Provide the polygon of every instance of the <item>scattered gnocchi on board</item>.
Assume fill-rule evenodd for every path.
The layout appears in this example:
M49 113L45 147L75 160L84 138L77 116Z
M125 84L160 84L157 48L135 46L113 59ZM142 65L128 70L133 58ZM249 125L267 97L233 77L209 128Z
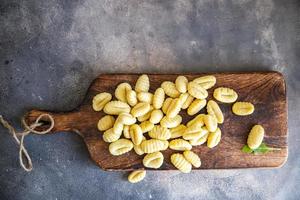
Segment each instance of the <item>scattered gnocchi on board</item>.
M158 169L163 165L164 157L161 152L169 148L177 152L172 154L170 158L172 165L183 173L189 173L193 167L198 169L201 165L201 160L198 154L192 151L193 147L207 143L207 148L214 148L221 142L221 130L217 125L224 123L224 116L221 108L217 102L213 100L207 101L208 93L207 89L213 88L217 81L216 77L209 75L199 77L193 80L189 80L184 76L178 76L174 82L166 80L162 83L159 88L155 88L154 93L150 93L150 80L147 74L143 74L137 80L135 86L131 86L128 82L120 83L116 88L114 94L116 100L112 100L113 98L112 94L105 92L97 94L93 99L92 106L95 111L103 111L106 115L100 119L97 125L100 132L104 132L102 136L104 141L109 143L109 151L112 155L116 156L124 154L132 150L139 155L144 155L143 164L146 168ZM213 97L218 101L224 103L233 103L232 110L233 113L240 116L251 115L254 111L254 105L248 102L235 102L238 98L237 92L230 88L222 87L214 88ZM247 142L250 148L257 148L261 143L263 139L264 131L261 126L254 126L250 133ZM128 177L128 181L132 183L136 183L144 179L146 172L145 170L135 170ZM182 119L180 112L186 109L187 115L196 116L186 124L182 124ZM199 113L206 107L207 114Z

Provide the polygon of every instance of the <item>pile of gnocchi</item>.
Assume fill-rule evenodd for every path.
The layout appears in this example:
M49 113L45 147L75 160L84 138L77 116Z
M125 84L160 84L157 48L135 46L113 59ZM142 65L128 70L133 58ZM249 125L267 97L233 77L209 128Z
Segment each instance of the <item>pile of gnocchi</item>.
M164 155L160 152L169 148L182 153L173 153L170 158L172 164L183 173L189 173L192 169L192 167L199 168L201 165L200 157L192 151L193 146L201 145L207 142L207 147L212 148L218 145L221 139L221 131L218 125L224 123L224 117L221 109L216 101L212 100L207 101L208 94L207 90L213 87L216 83L216 78L210 75L199 77L191 81L184 76L178 76L174 82L168 81L164 81L159 88L156 89L154 93L149 92L150 84L149 76L145 75L139 76L133 89L129 83L122 83L117 86L114 96L118 100L112 100L112 94L105 92L96 95L93 99L92 106L95 111L103 111L106 115L99 120L98 125L99 131L103 132L103 140L109 143L109 151L111 155L118 156L127 153L133 149L136 154L141 155L145 154L142 163L147 168L159 169L162 165L164 160ZM213 97L218 101L224 103L234 103L231 110L237 115L243 116L253 113L254 107L251 103L245 102L235 102L239 95L231 88L220 87L213 90ZM129 182L134 183L141 181L146 175L146 170L138 170L131 173L128 177ZM185 124L182 123L181 110L186 110L187 114L195 117ZM207 114L197 114L206 107Z

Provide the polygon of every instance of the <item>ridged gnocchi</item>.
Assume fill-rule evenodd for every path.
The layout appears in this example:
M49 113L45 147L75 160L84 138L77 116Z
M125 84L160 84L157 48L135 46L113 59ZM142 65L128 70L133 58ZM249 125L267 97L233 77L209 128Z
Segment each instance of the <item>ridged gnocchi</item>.
M163 113L165 113L166 114L168 110L168 109L171 104L173 100L172 98L167 98L164 102L162 108Z
M123 102L127 102L127 92L131 90L132 89L130 85L131 84L126 83L122 83L118 85L115 91L115 96L118 100Z
M211 100L209 101L208 101L207 105L206 109L207 107L207 113L212 116L213 116L218 120L216 121L220 124L224 122L224 117L222 112L219 106L215 101Z
M178 126L170 129L171 136L170 138L172 139L182 137L182 136L184 133L186 129L186 126L182 124L181 124Z
M137 99L141 102L145 102L151 104L152 104L153 98L153 94L149 92L139 92L137 95Z
M196 123L200 126L203 126L204 124L203 117L206 115L204 114L200 114L198 115L192 119L192 120L187 123L187 126L191 126L195 123Z
M126 96L127 102L130 106L134 106L136 105L138 101L137 99L137 95L135 91L133 90L129 90L131 91L127 91Z
M176 153L174 154L172 154L170 159L172 164L178 169L182 172L185 173L190 173L192 168L192 165L186 160L182 154Z
M136 104L131 110L131 114L135 117L139 117L144 115L148 112L149 112L151 108L149 103L143 102Z
M102 135L104 141L107 142L111 143L112 142L117 141L121 136L121 134L114 133L113 128L111 128L107 130L103 133L103 137Z
M233 113L240 116L244 116L252 114L254 111L254 105L252 103L246 102L237 102L233 104L232 109Z
M183 154L184 158L196 168L199 168L201 165L201 161L198 155L191 151L187 150L188 151L184 151Z
M178 115L181 109L182 104L181 103L180 99L179 98L175 98L177 99L174 99L168 108L166 115L169 118L173 118Z
M120 101L111 101L109 102L105 105L103 110L106 114L113 115L118 115L122 113L129 113L130 111L130 107L127 103Z
M144 153L144 152L141 147L140 144L138 145L133 145L133 148L136 154L141 155L145 154ZM142 141L146 140L146 139L143 135Z
M133 144L130 140L126 139L120 139L116 141L111 143L109 146L109 151L111 154L116 156L124 154L132 150L133 146Z
M174 139L172 140L171 140L169 144L169 148L175 150L180 151L191 150L192 148L191 144L187 141L183 139Z
M164 90L165 94L169 96L170 97L175 98L179 97L180 93L176 88L175 84L173 82L169 81L165 81L161 84L161 88Z
M136 124L135 124L131 126L130 125L129 134L130 132L130 137L134 145L140 145L143 139L143 134L142 130L140 126Z
M151 115L149 121L154 124L156 124L160 122L164 115L162 111L160 110L153 110L151 113Z
M112 98L112 95L106 92L104 92L99 94L98 94L94 97L92 102L92 106L95 111L101 111L105 106Z
M247 146L248 144L249 148L254 149L258 148L261 144L263 140L264 136L264 132L265 132L263 127L260 125L257 125L253 126L248 136L247 142Z
M207 141L209 134L208 130L207 132L208 133L203 136L202 137L190 140L189 139L189 143L193 146L198 146L203 144Z
M130 139L130 132L129 134L130 126L128 125L124 125L123 130L123 136L128 139Z
M207 139L207 147L212 148L218 145L221 139L221 131L218 127L217 130L213 132L210 132Z
M116 134L121 136L123 130L124 124L123 124L117 119L114 124L113 127L113 132Z
M146 174L146 171L144 170L137 170L132 172L131 172L128 177L128 181L131 183L136 183L141 181L145 178Z
M187 111L188 115L192 115L191 116L196 114L197 113L206 106L206 100L204 99L195 99L190 105Z
M208 130L207 129L199 128L199 131L188 131L186 130L183 135L183 139L188 140L194 140L202 137L208 133Z
M117 121L120 123L126 125L131 125L135 123L136 123L136 118L131 115L132 114L126 113L122 113L118 116Z
M162 88L158 88L158 90L157 88L153 96L153 107L156 109L160 109L163 105L165 98L165 93L163 89Z
M236 101L238 97L237 93L232 89L231 88L219 87L220 88L216 88L213 93L214 98L219 101L225 103L232 103Z
M150 153L145 156L143 160L143 165L148 168L152 168L157 169L163 164L164 158L163 154L160 152L153 152L155 153Z
M140 124L141 130L142 128L142 133L144 133L148 132L154 128L154 124L149 121L144 121Z
M179 125L182 121L182 117L180 115L176 115L176 116L172 118L166 117L168 116L163 117L161 121L160 120L160 125L163 127L169 128L173 128Z
M217 119L214 117L210 115L204 115L203 120L204 123L207 128L208 131L211 132L215 132L217 129Z
M168 128L162 127L158 125L156 125L152 130L148 133L151 138L156 139L162 140L166 140L170 139L171 135L171 134Z
M200 85L194 82L189 82L188 85L188 93L192 96L197 99L203 99L207 98L208 94L208 92Z
M190 94L184 103L183 102L182 109L187 109L193 101L194 99L193 95L192 97Z
M148 92L150 87L150 83L149 78L146 74L144 74L140 76L139 77L136 82L135 89L135 90L137 93L142 92Z
M168 148L169 142L167 141L155 139L150 139L148 140L142 141L141 145L141 149L146 153L150 153L166 150Z
M113 127L115 120L115 118L113 116L109 115L105 115L105 116L101 118L98 122L97 126L99 131L105 131Z
M192 81L198 84L203 87L203 88L207 90L208 89L212 88L216 83L216 79L215 77L211 75L206 75L208 76L203 76L195 79Z
M188 79L184 76L178 76L175 81L175 85L177 90L181 93L185 93L187 91Z

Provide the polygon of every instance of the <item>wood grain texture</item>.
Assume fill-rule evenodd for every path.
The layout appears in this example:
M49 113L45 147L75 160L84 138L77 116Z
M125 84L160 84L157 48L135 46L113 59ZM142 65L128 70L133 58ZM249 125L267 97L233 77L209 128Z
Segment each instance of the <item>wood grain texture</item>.
M202 161L202 165L200 169L221 169L244 168L275 167L280 167L285 163L288 154L287 141L287 111L286 88L284 78L280 73L274 72L248 72L246 73L210 73L217 78L217 83L213 88L208 90L209 94L208 99L212 99L212 95L214 88L222 86L234 89L239 95L238 101L245 101L252 102L255 106L255 112L249 116L237 116L232 113L231 108L232 104L223 104L219 102L225 118L224 123L219 126L222 131L222 138L220 143L217 147L210 149L204 145L193 147L193 151L200 155ZM55 122L55 126L52 132L65 131L72 131L78 133L83 137L92 159L104 170L130 170L143 168L142 162L143 156L136 155L133 151L120 156L113 156L108 153L108 144L102 140L102 133L97 130L97 122L105 114L102 112L97 112L93 111L91 104L93 96L101 92L109 92L114 94L114 90L119 83L127 82L134 86L136 80L139 74L103 74L94 80L89 89L85 99L80 106L71 112L53 113L53 112L33 110L26 114L26 121L31 124L41 113L49 113L53 115ZM266 132L264 142L270 146L281 148L281 151L275 151L260 155L255 155L243 153L241 149L246 142L248 134L251 128L254 124L262 124ZM153 92L163 81L168 80L175 81L177 74L148 74L150 79L151 85L150 91ZM164 170L175 169L170 162L170 156L174 151L169 149L163 152L165 160L160 170ZM208 74L184 74L188 79L192 80L197 77ZM180 113L183 117L183 121L186 122L191 119L184 110ZM48 127L46 125L40 129Z

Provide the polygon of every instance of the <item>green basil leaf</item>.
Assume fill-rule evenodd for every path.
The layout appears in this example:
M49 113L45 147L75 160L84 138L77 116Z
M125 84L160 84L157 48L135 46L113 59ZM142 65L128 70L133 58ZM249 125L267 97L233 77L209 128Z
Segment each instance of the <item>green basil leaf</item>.
M270 148L264 143L262 143L258 148L253 150L254 154L258 154L270 152L269 151L272 149Z
M244 145L242 149L242 152L247 153L251 153L254 151L247 146L249 145Z

